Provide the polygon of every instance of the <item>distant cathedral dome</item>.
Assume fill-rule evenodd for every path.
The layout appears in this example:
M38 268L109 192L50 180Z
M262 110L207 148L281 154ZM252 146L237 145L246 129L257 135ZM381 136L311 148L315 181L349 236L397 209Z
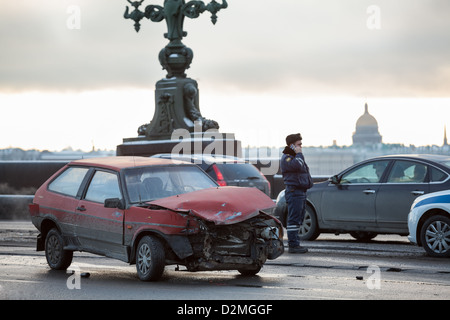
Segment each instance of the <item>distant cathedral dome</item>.
M353 135L353 145L369 145L378 144L382 142L382 137L379 132L378 127L378 123L376 119L369 113L367 102L365 105L365 111L363 115L357 120L356 125L356 129Z

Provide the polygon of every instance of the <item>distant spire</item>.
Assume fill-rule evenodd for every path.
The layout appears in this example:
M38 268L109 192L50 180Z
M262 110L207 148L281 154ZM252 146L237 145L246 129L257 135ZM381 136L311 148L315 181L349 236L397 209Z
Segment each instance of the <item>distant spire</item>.
M366 101L365 106L365 114L366 114L370 113L368 111L368 105Z
M443 146L448 146L447 134L446 129L446 124L444 127L444 142Z

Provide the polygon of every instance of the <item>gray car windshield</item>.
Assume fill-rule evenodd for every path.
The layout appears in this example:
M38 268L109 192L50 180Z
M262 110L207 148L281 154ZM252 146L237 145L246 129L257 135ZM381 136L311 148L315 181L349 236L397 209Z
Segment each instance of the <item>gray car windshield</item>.
M126 189L131 203L140 203L203 189L217 187L217 184L206 174L196 166L153 166L149 167L141 167L125 169L125 177Z

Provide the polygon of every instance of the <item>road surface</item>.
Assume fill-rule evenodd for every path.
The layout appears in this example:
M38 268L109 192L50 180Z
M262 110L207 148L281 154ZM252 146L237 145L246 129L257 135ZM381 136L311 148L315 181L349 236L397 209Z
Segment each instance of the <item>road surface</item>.
M0 222L0 299L117 299L124 300L131 299L176 300L184 308L182 312L189 311L189 301L196 300L208 301L219 300L231 301L258 300L265 305L274 300L335 299L421 299L450 299L450 259L439 259L426 256L423 249L410 244L405 236L379 236L369 243L358 243L349 236L322 235L315 241L303 243L309 250L308 254L294 255L286 253L276 260L268 261L257 276L245 277L234 271L200 272L186 272L183 267L167 266L162 281L147 283L138 280L135 267L119 261L86 253L76 252L68 272L51 270L47 265L44 252L35 252L35 238L38 232L29 222Z

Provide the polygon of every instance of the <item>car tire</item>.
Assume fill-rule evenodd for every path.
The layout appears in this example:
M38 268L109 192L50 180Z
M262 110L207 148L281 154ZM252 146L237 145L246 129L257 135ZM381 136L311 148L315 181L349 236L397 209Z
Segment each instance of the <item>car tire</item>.
M145 281L155 281L160 279L164 271L165 263L165 255L164 248L161 242L156 238L152 236L145 236L140 240L136 250L136 267L138 276L140 280Z
M45 254L47 262L50 267L55 270L66 270L70 265L72 261L73 257L73 251L64 250L64 243L63 238L60 232L56 228L52 228L47 234L45 241Z
M299 231L300 240L307 241L312 241L316 239L320 234L319 228L318 227L317 218L315 213L311 206L307 205L306 206L305 216Z
M440 215L435 215L428 218L422 226L420 234L422 245L429 256L436 257L450 257L450 218L446 216Z
M378 235L377 233L373 232L355 231L351 232L349 234L359 242L368 242L370 241Z
M253 276L255 275L260 271L262 267L260 266L251 266L253 267L242 268L237 270L242 274L240 275L247 276Z

